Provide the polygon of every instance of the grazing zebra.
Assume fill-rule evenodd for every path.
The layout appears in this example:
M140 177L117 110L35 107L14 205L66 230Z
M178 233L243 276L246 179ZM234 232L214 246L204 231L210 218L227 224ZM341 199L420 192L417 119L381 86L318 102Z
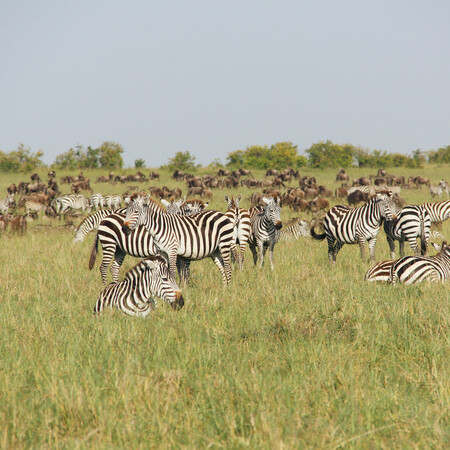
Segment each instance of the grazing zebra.
M69 211L69 209L86 211L87 209L90 213L91 208L89 200L81 194L71 195L65 195L57 198L52 201L51 205L54 209L57 214L63 214Z
M8 194L6 198L2 200L0 200L0 212L4 214L8 213L9 208L15 206L15 202L14 197L12 194Z
M244 260L244 255L249 237L252 231L252 227L249 212L245 209L238 207L242 197L240 194L235 200L232 195L231 200L228 196L224 196L228 206L228 209L225 213L230 220L234 224L233 239L235 243L232 252L232 254L235 258L238 264L239 269L243 270ZM239 252L235 251L239 246Z
M117 282L119 279L119 271L124 259L127 254L136 257L143 258L157 255L159 252L151 235L144 226L139 226L130 233L126 235L122 230L122 226L125 220L125 214L115 212L109 214L100 223L93 244L89 261L89 268L91 271L95 263L98 250L98 243L100 242L103 254L101 263L99 268L103 283L107 282L107 270L113 260L110 270L113 280Z
M377 194L370 198L366 204L357 208L353 208L343 205L338 205L331 208L325 216L323 224L325 233L318 235L315 233L314 228L311 228L311 234L314 239L319 240L323 240L327 237L329 261L333 264L336 262L336 256L344 244L354 244L358 243L360 247L361 257L364 261L364 253L365 241L369 241L370 260L375 260L375 247L379 230L383 219L390 219L395 218L395 204L390 193L388 194Z
M440 282L444 282L450 279L450 246L444 241L438 254L434 256L406 256L394 262L392 266L389 281L395 285L398 281L407 285L418 283L423 281Z
M98 228L102 220L111 214L115 213L125 215L126 211L126 208L122 208L114 211L112 210L100 210L95 213L88 216L84 219L78 227L75 234L73 241L75 243L83 241L85 236L91 231Z
M390 277L391 269L395 261L391 260L383 261L378 263L367 271L364 277L364 281L372 282L376 282L380 281L384 282L388 282Z
M104 196L104 204L106 208L117 209L121 207L122 199L120 195L108 195Z
M446 201L432 202L427 203L420 205L429 213L431 221L437 228L441 229L443 221L447 220L450 216L450 200L444 200Z
M258 251L260 256L260 267L262 267L264 263L264 257L268 247L269 249L269 256L272 271L274 269L273 262L273 253L274 247L280 236L280 231L282 227L281 217L280 219L281 212L280 199L277 197L263 197L262 201L266 204L262 212L251 217L252 232L249 238L248 243L253 255L254 264L256 265L258 261Z
M295 239L296 241L302 237L311 237L310 228L307 222L299 218L295 218L289 222L283 224L283 228L280 231L280 236L279 241L287 241Z
M128 233L139 225L144 225L153 237L160 250L168 255L170 272L175 277L177 255L190 260L199 260L210 256L221 272L224 284L229 284L231 280L230 253L233 239L233 224L226 215L218 211L210 210L190 216L184 216L168 214L161 205L148 197L136 196L128 207L126 219L122 227L125 233Z
M412 250L419 255L419 248L416 239L420 237L421 245L420 254L426 256L431 227L431 221L429 213L421 206L415 205L407 205L398 213L397 220L385 220L383 225L386 235L388 243L390 249L391 259L395 260L395 240L399 240L399 248L400 256L404 257L404 245L406 239Z
M91 195L90 200L90 207L96 210L102 209L104 206L104 198L102 194L98 193Z
M157 303L153 296L159 297L166 301L175 309L181 309L184 305L184 300L180 290L170 273L166 263L162 257L160 255L149 257L141 261L135 266L127 272L124 278L121 282L109 284L101 293L98 298L94 310L94 314L100 314L105 307L116 307L125 314L133 316L144 317L148 316L152 310L156 309Z

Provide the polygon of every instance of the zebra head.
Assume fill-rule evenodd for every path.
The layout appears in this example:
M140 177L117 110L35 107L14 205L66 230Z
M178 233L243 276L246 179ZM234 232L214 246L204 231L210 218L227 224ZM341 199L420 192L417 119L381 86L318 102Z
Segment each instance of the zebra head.
M374 202L379 204L380 213L383 218L387 220L396 220L399 212L399 208L395 202L392 192L388 191L390 192L380 194L376 194L373 198Z
M229 209L237 209L239 208L239 204L242 198L242 196L240 193L239 196L235 198L232 195L230 199L228 196L225 196L225 201L227 202L228 208Z
M143 196L139 194L131 197L131 201L127 208L126 212L126 216L124 221L122 225L122 230L127 236L139 225L144 223L147 216L149 196Z
M171 203L161 197L161 202L166 208L167 213L181 215L182 213L181 206L184 204L186 196L182 199L176 200L172 199Z
M171 305L173 309L181 309L184 305L184 299L178 286L175 280L170 273L168 265L164 258L160 255L146 257L143 261L150 272L150 278L151 290L154 295L166 301Z
M263 212L265 220L273 224L274 228L278 230L282 228L280 198L278 197L263 197L262 200L266 205Z

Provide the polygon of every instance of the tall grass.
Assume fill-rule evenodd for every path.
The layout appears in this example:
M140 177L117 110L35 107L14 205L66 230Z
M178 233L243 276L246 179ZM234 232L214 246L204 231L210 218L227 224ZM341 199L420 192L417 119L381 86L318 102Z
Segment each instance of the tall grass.
M0 235L0 445L5 448L38 447L233 447L286 448L321 447L445 448L449 443L449 285L392 286L365 284L362 277L370 265L360 260L358 246L344 246L333 268L328 263L326 244L309 240L278 243L275 248L275 270L254 268L248 250L243 272L233 271L232 284L224 289L219 272L210 259L192 263L191 283L182 290L187 304L178 312L162 302L148 320L131 319L109 309L96 319L91 313L102 286L97 264L91 273L87 267L92 235L79 245L72 244L73 230L39 219L24 236ZM410 204L431 200L426 189L403 193ZM376 251L378 260L390 256L384 235L381 231ZM211 207L224 209L223 195L235 192L215 191ZM95 185L94 189L104 193L121 193L125 186ZM333 187L334 171L316 173L322 183ZM445 168L430 171L433 182L445 176ZM0 189L18 178L2 177ZM137 260L127 257L121 274ZM160 184L176 185L165 173ZM441 232L449 239L450 227L448 221ZM283 220L293 215L287 210L282 211ZM239 189L246 197L251 193L246 189Z

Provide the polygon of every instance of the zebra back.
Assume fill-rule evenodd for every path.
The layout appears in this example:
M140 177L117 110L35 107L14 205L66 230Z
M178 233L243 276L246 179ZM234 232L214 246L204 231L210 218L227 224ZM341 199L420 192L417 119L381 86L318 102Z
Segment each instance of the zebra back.
M391 259L386 261L382 261L378 263L371 268L366 272L364 277L364 281L373 282L388 282L390 277L392 265L395 263Z
M285 223L280 231L280 241L297 240L303 237L307 237L311 236L309 224L306 221L299 218L295 218L289 223Z

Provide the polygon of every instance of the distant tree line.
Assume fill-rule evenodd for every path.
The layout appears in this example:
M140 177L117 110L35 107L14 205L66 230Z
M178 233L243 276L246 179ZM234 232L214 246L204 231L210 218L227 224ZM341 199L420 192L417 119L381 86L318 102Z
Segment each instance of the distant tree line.
M450 164L450 145L436 150L424 151L416 150L409 155L378 150L370 150L348 144L339 145L328 140L312 144L310 148L304 151L305 155L299 155L297 146L289 142L281 142L268 146L255 145L249 146L244 150L238 150L228 153L225 166L231 169L244 168L265 170L271 168L279 169L309 167L317 168L336 167L365 167L369 168L390 167L400 167L421 168L425 163L438 164ZM58 169L65 169L74 170L81 169L102 168L110 170L123 168L124 162L122 156L125 150L120 144L106 140L97 148L78 145L57 156L51 167ZM40 167L46 166L42 160L44 153L40 150L34 153L22 143L16 149L9 152L0 151L0 172L28 172ZM202 166L195 163L195 157L188 151L177 153L168 159L168 163L160 168L171 170L194 170ZM135 160L135 168L145 168L145 160L141 158ZM209 166L216 168L224 166L217 158Z

